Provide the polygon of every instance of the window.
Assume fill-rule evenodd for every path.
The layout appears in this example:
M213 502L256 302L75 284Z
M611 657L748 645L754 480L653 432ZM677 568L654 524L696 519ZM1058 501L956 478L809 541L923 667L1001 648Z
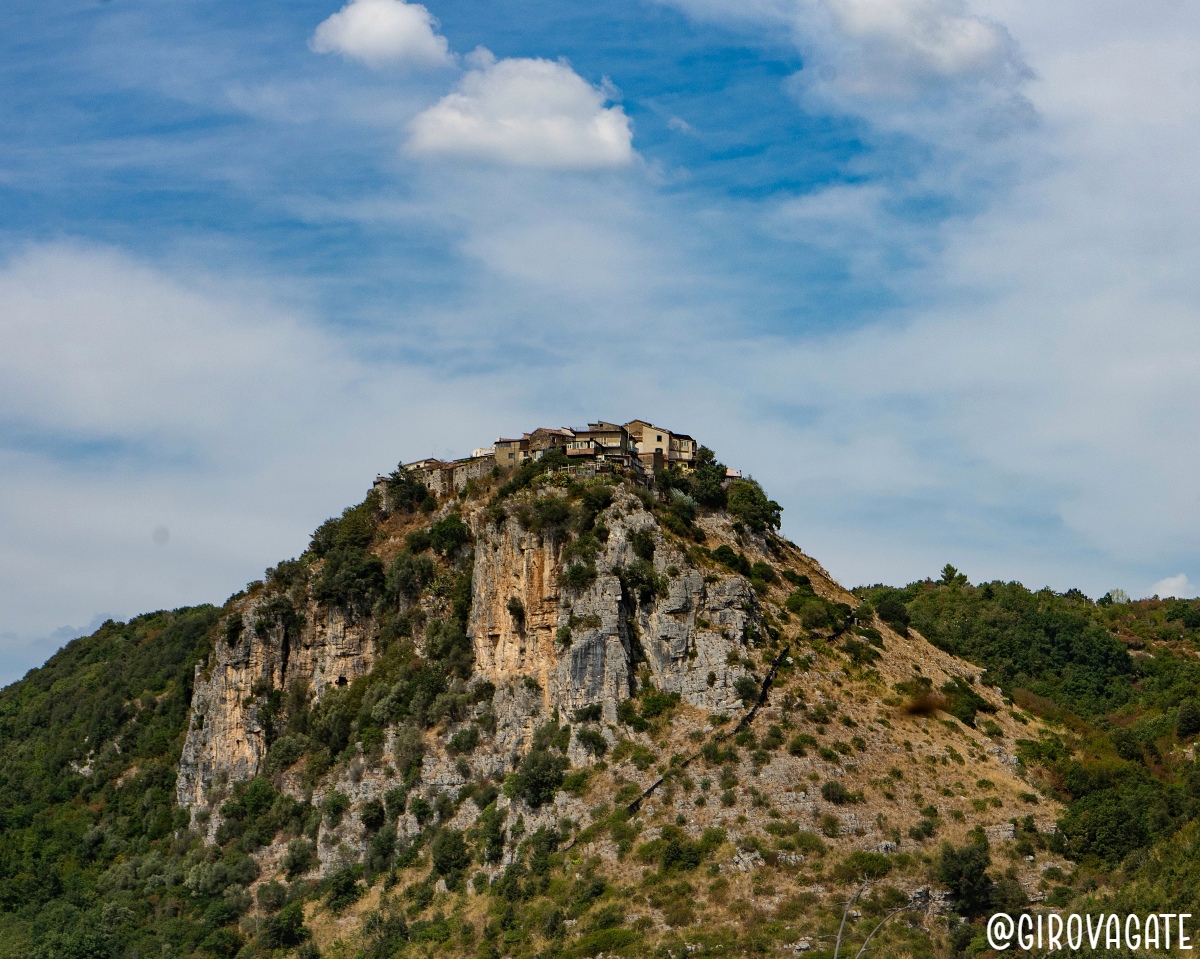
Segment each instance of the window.
M656 442L660 442L661 443L663 439L662 435L657 435L656 438Z

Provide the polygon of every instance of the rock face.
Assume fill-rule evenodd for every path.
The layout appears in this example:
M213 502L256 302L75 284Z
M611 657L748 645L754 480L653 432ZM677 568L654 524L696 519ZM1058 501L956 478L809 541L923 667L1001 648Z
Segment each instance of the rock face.
M747 672L752 640L766 631L758 601L747 580L726 570L698 569L679 540L666 535L638 496L619 487L613 502L601 515L608 533L594 561L595 578L585 589L572 590L562 582L567 561L561 540L527 531L513 515L496 524L480 506L466 512L474 537L472 600L467 632L474 648L476 680L492 682L497 689L491 707L498 721L490 753L501 775L504 760L527 749L534 729L557 709L566 717L581 706L599 705L604 723L616 723L618 705L636 690L639 669L657 688L707 712L727 714L743 706L733 684ZM214 812L228 785L263 774L269 738L262 711L267 693L302 683L311 702L369 672L376 656L377 625L368 615L352 620L344 610L323 607L306 598L294 604L298 615L285 624L274 614L265 589L240 602L240 623L216 641L210 661L197 669L190 727L183 750L177 782L177 801L194 811ZM623 575L638 559L630 542L638 533L653 543L651 590L629 586ZM356 779L352 794L372 791ZM380 792L395 783L379 779Z
M561 582L565 566L558 543L523 530L514 517L497 526L481 523L477 526L471 619L468 632L474 643L477 671L496 685L529 679L540 687L547 712L556 705L566 713L585 705L600 704L605 721L615 722L617 705L631 694L639 662L647 664L655 685L665 692L678 692L687 703L712 711L732 710L740 704L732 685L744 672L748 637L764 632L760 608L747 580L733 574L705 575L662 530L636 497L625 493L604 514L609 535L595 561L596 575L592 585L575 592ZM629 537L636 532L649 533L655 546L652 562L659 590L651 597L625 586L619 573L636 561Z
M177 782L178 803L194 809L207 806L206 791L212 786L252 778L262 771L267 749L266 732L261 716L260 692L285 689L298 679L307 685L311 698L317 700L330 687L343 686L369 670L374 659L374 625L369 619L351 623L341 609L323 609L312 603L306 604L301 626L288 626L263 620L265 600L249 601L240 615L242 627L233 642L218 638L209 663L197 667L192 706L192 720L183 750Z

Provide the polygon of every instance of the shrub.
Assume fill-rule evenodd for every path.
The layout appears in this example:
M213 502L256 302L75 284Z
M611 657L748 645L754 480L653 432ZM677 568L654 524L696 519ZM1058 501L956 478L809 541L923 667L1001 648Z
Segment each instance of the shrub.
M407 551L399 554L388 568L386 576L386 588L388 596L397 602L401 601L414 602L425 588L432 582L435 576L435 567L432 559L427 556L419 556Z
M947 843L942 846L937 865L937 878L950 889L955 901L955 909L964 916L975 916L984 912L991 903L993 884L986 871L990 863L990 856L986 848L973 844L956 848Z
M327 825L331 828L336 828L340 823L345 813L350 807L350 798L337 790L333 790L327 794L322 807L324 812Z
M329 519L320 525L313 535L309 547L310 551L319 558L323 558L335 550L352 551L364 551L374 539L376 499L370 495L367 500L355 507L349 507L338 517Z
M414 555L422 553L431 548L431 537L428 529L420 529L410 532L405 539L406 549Z
M735 691L744 704L748 706L756 702L759 694L759 685L753 677L744 675L737 678L734 684Z
M745 555L735 551L726 544L721 544L711 554L714 560L747 577L751 575L752 567Z
M405 468L401 463L389 476L386 484L388 504L392 510L399 512L410 512L419 507L430 494L424 484Z
M756 481L747 479L730 482L727 493L728 510L742 521L747 528L760 533L772 529L778 529L781 523L782 507L776 502L769 499Z
M309 841L301 838L292 840L289 844L282 862L282 867L287 877L291 881L306 873L313 868L317 861L315 844Z
M259 934L260 943L268 949L281 948L291 948L299 945L309 938L309 931L303 924L303 902L297 901L285 906L276 916L270 916L263 920Z
M270 776L284 771L292 766L307 750L307 743L302 737L284 736L274 742L269 749L265 770Z
M895 596L889 595L883 597L876 602L876 612L881 619L903 634L907 632L908 627L911 621L911 617L905 604Z
M848 790L842 783L832 779L821 787L821 795L827 801L837 805L843 805L855 802L859 799L856 794Z
M327 880L326 902L331 911L339 913L362 897L366 889L358 883L358 868L351 866L346 866L333 873ZM292 904L298 907L302 907L302 903L298 901Z
M533 750L524 757L515 773L510 777L515 795L521 798L531 807L536 809L552 800L562 783L568 764L566 758L560 755L554 755L544 750Z
M886 855L859 850L853 852L834 869L834 876L837 881L845 884L867 880L879 880L889 875L894 863Z
M596 568L593 563L576 562L568 565L563 572L563 583L569 589L575 592L580 592L588 588L594 583L597 576Z
M1200 710L1193 699L1184 699L1178 707L1176 723L1176 733L1181 738L1190 737L1200 732Z
M470 864L470 855L461 832L451 829L441 829L432 843L431 852L434 871L438 876L451 876L462 873Z
M569 504L559 496L548 496L536 500L527 511L522 512L521 517L524 525L544 539L558 540L565 533L573 518L572 510Z
M788 745L788 750L792 755L799 756L803 756L807 755L807 750L818 748L819 744L815 737L809 734L796 734L790 741Z
M602 718L602 704L598 703L594 703L576 709L574 713L573 718L576 723L597 722Z
M341 607L353 614L364 614L370 611L376 599L383 594L386 586L386 575L382 563L374 556L361 549L338 547L325 554L325 564L312 590L313 599L324 605Z
M656 546L652 529L644 528L631 532L628 537L628 541L632 550L637 557L648 562L652 560L654 555Z
M372 799L364 803L360 815L361 822L366 830L373 833L377 831L383 826L386 819L384 805L377 799Z
M774 568L768 563L761 561L757 561L751 566L750 577L768 585L775 584L778 580L778 576Z
M458 730L451 738L447 744L447 751L452 755L458 755L470 753L478 746L480 739L478 727L473 725Z
M597 757L601 757L607 752L608 744L603 735L597 730L585 727L576 728L574 735L577 742L590 754Z
M470 639L466 636L463 625L457 618L445 620L435 620L427 625L425 633L427 655L431 661L440 665L451 675L466 680L472 673L474 662L474 647Z
M443 519L433 524L429 532L431 547L437 552L443 555L451 556L470 541L470 532L468 527L457 514L452 513Z
M653 600L655 596L665 592L670 587L666 577L660 577L655 574L653 565L650 561L643 559L638 559L617 572L626 590L636 593L639 602L645 603Z

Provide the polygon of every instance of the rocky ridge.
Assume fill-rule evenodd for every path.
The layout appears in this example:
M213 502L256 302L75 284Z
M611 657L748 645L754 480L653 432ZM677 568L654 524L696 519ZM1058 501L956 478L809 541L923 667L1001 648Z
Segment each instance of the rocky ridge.
M496 507L493 481L427 514L377 512L369 551L386 567L411 554L410 535L455 515L470 529L470 543L435 560L433 578L418 597L399 602L418 655L429 654L429 624L449 615L453 577L469 575L470 676L454 688L473 701L420 730L418 769L405 769L401 759L415 748L403 724L387 725L381 742L352 742L314 776L312 762L272 760L280 704L291 693L316 711L327 696L368 680L392 638L378 612L317 601L313 594L323 560L309 559L304 576L284 588L268 579L231 603L211 656L197 671L190 726L177 779L177 798L212 841L218 838L234 785L265 776L284 794L328 812L331 796L345 797L344 813L322 816L311 831L318 855L309 876L320 876L367 855L379 829L371 810L385 806L401 847L429 833L433 808L440 828L472 834L484 809L470 795L509 783L548 727L557 731L559 750L576 772L539 803L507 787L490 804L506 824L501 852L476 864L489 881L520 860L523 838L547 828L618 882L635 883L645 869L635 850L649 848L672 826L697 842L721 829L712 867L728 884L711 903L751 899L763 906L828 888L822 864L835 854L860 850L921 856L929 843L982 830L999 845L1016 837L1015 819L1049 830L1057 809L1033 790L1016 758L1016 740L1036 736L1037 723L980 681L978 668L941 652L912 631L898 631L875 616L854 617L858 601L797 547L769 531L754 533L726 511L704 511L685 524L667 522L660 498L629 481L616 481L593 521L602 532L591 555L571 551L583 536L568 525L539 529L537 505L557 498L569 512L579 489L567 478L547 477ZM980 712L974 726L939 711L939 690L956 683L969 690ZM283 877L288 841L283 836L255 851L262 883ZM792 599L808 591L831 612L828 624L805 626ZM1027 891L1037 897L1043 861L1014 864ZM669 908L642 905L650 929L679 928ZM438 885L445 909L474 890L475 878L455 891ZM401 813L388 798L399 790L409 799ZM629 810L621 828L607 825L621 807ZM348 935L344 921L321 935ZM401 869L428 870L422 859ZM453 745L466 732L469 750ZM362 902L379 904L374 890Z

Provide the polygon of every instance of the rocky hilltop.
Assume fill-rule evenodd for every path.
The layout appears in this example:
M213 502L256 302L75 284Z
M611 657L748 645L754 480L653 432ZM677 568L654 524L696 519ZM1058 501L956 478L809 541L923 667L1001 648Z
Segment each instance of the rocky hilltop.
M315 535L304 557L281 564L225 605L210 652L196 668L190 720L176 782L177 800L213 849L234 841L253 858L257 875L247 890L330 889L322 906L307 905L302 948L389 955L410 943L483 955L720 950L755 922L783 923L793 953L828 947L848 896L873 897L867 916L904 916L874 939L894 956L939 938L945 895L929 885L929 854L940 841L1017 844L1050 830L1058 809L1027 783L1014 743L1037 735L1040 723L983 682L980 669L935 648L897 618L861 602L779 532L779 509L751 479L724 482L725 470L708 453L690 473L668 468L652 484L633 471L577 473L554 451L513 471L494 470L439 500L403 468ZM1007 880L1016 898L1036 897L1054 860L1013 857Z

